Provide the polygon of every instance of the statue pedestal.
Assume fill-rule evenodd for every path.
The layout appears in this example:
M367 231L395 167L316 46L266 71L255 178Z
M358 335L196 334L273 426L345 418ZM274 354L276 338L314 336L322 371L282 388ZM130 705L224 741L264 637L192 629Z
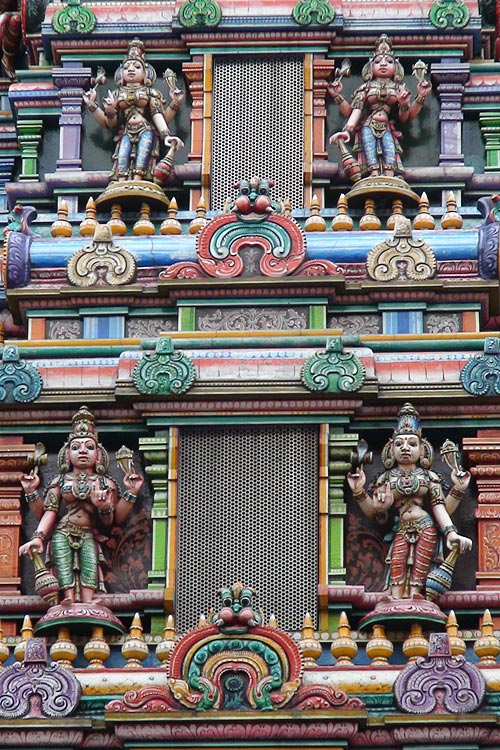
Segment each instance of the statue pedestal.
M362 204L367 198L371 198L375 200L386 200L391 201L398 198L406 205L418 205L420 198L409 186L404 180L399 177L377 176L370 176L356 182L352 188L345 196L350 205Z
M104 192L99 195L95 202L96 207L101 209L105 208L109 208L114 204L120 204L123 209L139 209L142 203L146 203L152 207L159 209L168 207L170 202L161 187L150 181L142 180L127 180L125 181L118 181L110 183Z
M98 601L85 602L63 603L50 607L46 614L39 620L34 629L37 636L53 631L57 631L60 627L71 627L72 631L88 629L89 626L98 626L115 633L122 634L126 629L117 617L106 607Z
M446 616L435 603L423 599L399 599L379 602L373 611L361 619L360 624L360 629L366 629L376 624L391 625L397 626L408 623L411 624L416 622L422 624L443 626L446 622Z

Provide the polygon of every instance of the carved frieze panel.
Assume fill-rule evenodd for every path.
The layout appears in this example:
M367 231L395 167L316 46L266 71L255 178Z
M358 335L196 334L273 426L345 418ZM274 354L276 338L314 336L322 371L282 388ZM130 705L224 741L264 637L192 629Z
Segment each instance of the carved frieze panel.
M305 307L288 307L284 308L270 307L239 307L237 308L202 308L196 310L196 329L203 331L219 331L280 330L303 330L308 328L308 313Z
M67 319L52 320L48 320L46 330L47 338L53 340L63 340L82 339L82 320L75 318L65 318Z
M357 334L372 335L382 333L382 315L377 313L353 313L351 314L339 314L329 316L327 320L327 327L334 329L341 329L347 334Z
M156 339L162 332L171 331L175 331L178 329L176 316L164 316L166 317L142 318L132 318L126 321L126 337L133 338L151 337Z

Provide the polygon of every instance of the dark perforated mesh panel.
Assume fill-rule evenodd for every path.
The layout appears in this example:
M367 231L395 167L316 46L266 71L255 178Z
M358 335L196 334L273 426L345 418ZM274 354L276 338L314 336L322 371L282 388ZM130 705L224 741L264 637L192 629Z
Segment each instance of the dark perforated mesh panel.
M293 207L303 207L304 119L304 63L302 57L254 57L215 58L213 73L213 127L211 181L211 208L221 210L227 198L234 195L233 183L239 179L257 176L275 180L273 197L278 200L290 199Z
M295 427L266 426L253 428L180 429L179 439L177 579L176 596L176 625L181 632L197 624L200 613L207 613L210 605L217 606L216 589L237 581L253 586L258 591L258 605L262 607L266 618L275 613L281 628L300 630L304 613L309 611L315 621L317 612L318 528L318 431L316 427Z

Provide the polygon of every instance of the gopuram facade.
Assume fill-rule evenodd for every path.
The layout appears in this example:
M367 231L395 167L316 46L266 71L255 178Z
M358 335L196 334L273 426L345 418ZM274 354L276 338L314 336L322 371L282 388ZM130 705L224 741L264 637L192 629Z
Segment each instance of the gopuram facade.
M466 0L288 0L251 5L238 0L6 1L1 16L0 216L3 228L0 300L0 746L8 750L275 748L494 750L500 748L500 16L497 2Z

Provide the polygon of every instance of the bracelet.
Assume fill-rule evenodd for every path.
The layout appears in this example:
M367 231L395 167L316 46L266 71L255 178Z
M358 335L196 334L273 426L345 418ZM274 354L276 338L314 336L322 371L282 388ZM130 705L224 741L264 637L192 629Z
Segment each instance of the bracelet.
M404 113L409 111L409 105L400 105L399 109L400 113Z
M180 109L180 105L179 103L175 101L171 101L169 104L169 108L176 112Z
M449 494L457 498L463 498L465 494L465 491L460 489L455 486L453 486L449 492Z
M38 530L36 530L33 534L30 540L41 539L42 541L46 541L46 536L45 532Z
M170 136L170 132L168 129L161 132L160 131L160 136L163 140L164 139L169 136Z
M361 491L356 493L352 493L353 498L358 502L360 502L367 497L367 493L365 489Z
M415 100L416 103L422 105L425 103L425 97L420 94L417 94Z
M133 504L137 501L137 496L133 494L126 490L121 491L121 497L127 502Z
M25 493L25 499L27 503L31 503L35 501L39 496L39 495L38 491L34 491L29 493Z
M349 133L347 134L352 134L352 133L354 130L354 128L346 123L344 127L343 126L343 131Z
M110 506L106 508L98 509L98 512L100 516L108 516L112 514L114 510L114 508L111 504Z
M338 105L339 105L346 100L344 98L341 94L339 94L334 97L334 102Z
M100 109L100 107L97 103L93 102L95 103L90 103L87 105L88 109L91 113L95 112L98 109Z
M457 532L457 529L455 525L454 524L450 524L450 525L445 526L442 530L443 535L446 536L451 532Z

